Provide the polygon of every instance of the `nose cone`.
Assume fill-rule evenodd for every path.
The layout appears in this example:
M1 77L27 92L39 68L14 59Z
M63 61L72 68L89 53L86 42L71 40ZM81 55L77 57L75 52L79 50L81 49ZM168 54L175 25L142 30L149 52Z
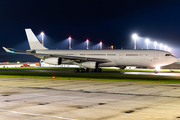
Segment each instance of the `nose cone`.
M173 56L171 59L172 63L176 62L178 59L177 58Z

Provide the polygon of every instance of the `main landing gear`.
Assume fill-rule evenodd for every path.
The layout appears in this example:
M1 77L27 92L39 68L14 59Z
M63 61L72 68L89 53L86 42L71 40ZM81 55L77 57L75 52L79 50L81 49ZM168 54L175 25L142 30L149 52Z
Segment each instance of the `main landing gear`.
M80 72L89 72L89 68L86 69L82 68L75 68L74 71L75 73Z
M92 69L92 72L102 72L102 69L100 68L96 68L98 69Z
M83 73L84 72L89 72L89 68L83 69L85 68L75 68L74 71L75 73L79 72ZM102 69L100 68L96 68L98 69L92 69L92 72L102 72Z

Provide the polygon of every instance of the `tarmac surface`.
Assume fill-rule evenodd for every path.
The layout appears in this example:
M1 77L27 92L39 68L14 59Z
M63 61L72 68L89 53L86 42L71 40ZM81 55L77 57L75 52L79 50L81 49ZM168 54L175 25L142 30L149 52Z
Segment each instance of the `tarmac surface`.
M0 77L0 120L180 120L180 84L166 84L144 83L118 82L93 81L67 80L45 79L12 78L6 78Z

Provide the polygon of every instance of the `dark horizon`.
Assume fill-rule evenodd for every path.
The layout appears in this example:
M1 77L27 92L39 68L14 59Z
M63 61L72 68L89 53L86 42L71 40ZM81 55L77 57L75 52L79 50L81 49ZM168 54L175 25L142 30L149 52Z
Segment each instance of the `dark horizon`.
M180 1L176 0L172 1L166 0L146 0L148 1L140 0L128 0L124 1L114 0L85 0L55 0L51 1L47 0L28 0L24 1L18 0L15 1L11 0L2 0L0 3L0 39L1 45L0 50L1 60L6 59L4 55L9 55L1 48L4 46L8 48L13 48L27 50L29 48L24 28L31 28L34 33L38 36L42 30L46 33L44 45L48 48L53 49L68 49L68 41L66 40L70 35L73 39L72 44L72 49L86 49L85 40L88 38L90 42L91 49L99 44L101 40L103 43L103 48L113 45L117 49L134 49L134 43L131 37L133 33L137 33L142 38L137 41L137 48L146 49L146 44L144 39L148 37L152 42L156 41L159 43L165 44L171 48L172 52L175 56L180 57L179 49L180 41L180 33L179 35L180 27ZM153 43L150 43L149 46L151 49L154 48ZM25 55L23 59L31 59ZM13 58L22 58L17 55Z

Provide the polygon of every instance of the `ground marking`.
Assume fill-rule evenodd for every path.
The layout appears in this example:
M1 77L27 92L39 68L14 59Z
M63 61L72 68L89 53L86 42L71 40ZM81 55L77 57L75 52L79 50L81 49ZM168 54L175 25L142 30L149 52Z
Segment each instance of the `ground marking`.
M22 114L34 116L41 116L46 117L57 118L67 120L78 120L76 119L66 118L57 116L53 116L40 114L24 113L22 112L13 111L0 109L1 112L7 112L19 114Z

